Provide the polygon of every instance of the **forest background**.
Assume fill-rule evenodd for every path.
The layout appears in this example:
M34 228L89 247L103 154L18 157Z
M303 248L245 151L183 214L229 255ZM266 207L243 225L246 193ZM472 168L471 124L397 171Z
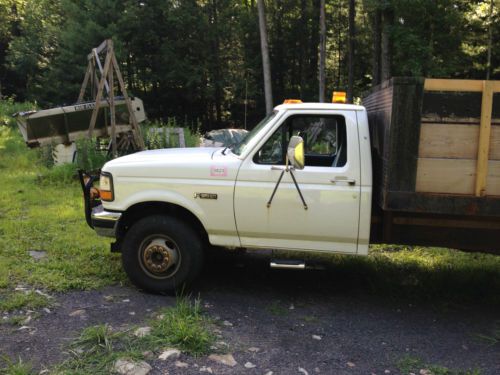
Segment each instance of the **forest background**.
M204 131L222 127L252 127L265 113L263 76L257 0L0 0L0 98L35 102L42 108L76 102L87 64L87 53L107 38L112 38L129 92L143 99L149 118L160 120L175 118L185 123L199 123ZM499 0L266 0L265 5L274 105L281 103L286 98L299 98L305 101L319 101L319 53L321 44L320 9L325 4L325 38L326 42L325 87L327 101L333 90L349 90L356 98L372 86L392 76L418 76L447 78L500 79L500 17Z

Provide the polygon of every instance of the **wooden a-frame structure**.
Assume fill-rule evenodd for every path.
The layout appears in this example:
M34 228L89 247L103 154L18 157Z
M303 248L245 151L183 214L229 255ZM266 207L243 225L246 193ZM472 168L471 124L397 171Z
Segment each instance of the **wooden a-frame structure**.
M133 110L131 100L127 93L122 75L114 52L113 43L111 39L107 39L96 48L95 47L87 57L88 64L84 80L82 84L77 102L83 102L87 87L90 83L91 98L95 103L88 130L88 138L92 137L102 100L107 100L110 108L110 130L109 134L111 141L111 149L113 157L117 157L118 149L126 150L131 148L135 150L142 150L145 148L139 125ZM129 115L129 120L132 132L131 136L122 136L119 140L116 131L115 90L115 75L117 79L119 88L124 98ZM100 55L105 53L104 65L102 65Z

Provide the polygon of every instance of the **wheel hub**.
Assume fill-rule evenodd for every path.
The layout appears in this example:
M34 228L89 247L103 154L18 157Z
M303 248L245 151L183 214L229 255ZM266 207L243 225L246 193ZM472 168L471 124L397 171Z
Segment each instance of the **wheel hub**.
M147 268L152 272L157 273L161 273L167 270L171 263L172 258L167 247L156 243L153 243L145 249L144 254L144 263Z

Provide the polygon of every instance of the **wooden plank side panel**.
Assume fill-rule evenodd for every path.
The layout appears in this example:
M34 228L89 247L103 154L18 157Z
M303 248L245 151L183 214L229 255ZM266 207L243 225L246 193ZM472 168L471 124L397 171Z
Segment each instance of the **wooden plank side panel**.
M418 158L416 192L422 192L445 193L454 194L473 194L474 190L475 172L476 161L468 159L448 159Z
M450 194L461 194L470 195L474 194L476 170L476 160L472 159L449 159L427 158L418 158L416 190L418 192ZM489 161L486 192L487 196L500 196L500 161Z
M426 78L424 87L426 91L442 91L465 92L481 92L483 89L483 81L479 80L453 79L438 79ZM500 92L500 81L490 81L491 85L494 92Z
M448 122L455 123L480 123L482 100L482 92L439 92L425 91L424 95L422 111L422 122L437 122L444 123ZM493 94L492 116L492 124L500 124L500 93Z
M477 144L479 136L479 125L459 124L426 123L421 125L421 129L419 151L419 158L443 158L466 159L475 159L477 156ZM489 160L500 160L500 126L493 126L491 130Z

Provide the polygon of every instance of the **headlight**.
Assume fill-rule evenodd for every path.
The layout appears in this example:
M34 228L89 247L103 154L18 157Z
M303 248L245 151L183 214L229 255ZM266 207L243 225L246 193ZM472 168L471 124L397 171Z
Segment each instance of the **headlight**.
M102 200L107 201L113 201L114 199L113 183L111 174L104 172L102 172L100 176L99 187L100 196Z

